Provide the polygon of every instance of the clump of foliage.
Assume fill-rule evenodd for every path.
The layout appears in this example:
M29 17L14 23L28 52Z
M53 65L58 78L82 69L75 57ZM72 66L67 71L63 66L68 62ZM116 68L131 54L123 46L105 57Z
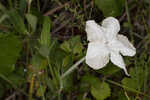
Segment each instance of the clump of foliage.
M71 1L63 0L1 0L0 3L0 80L0 99L3 100L53 100L150 100L150 94L149 90L150 86L150 82L149 78L150 74L150 59L149 54L150 34L150 14L149 12L150 4L149 0L108 0L69 0ZM67 74L65 74L68 70L76 65L80 59L85 56L87 48L87 43L85 29L85 20L93 19L100 23L107 16L112 16L118 18L121 24L121 30L120 32L128 36L137 49L137 53L136 56L131 58L125 56L125 60L130 77L127 77L122 70L110 63L105 68L96 71L90 68L84 62L77 66L76 70L72 70Z

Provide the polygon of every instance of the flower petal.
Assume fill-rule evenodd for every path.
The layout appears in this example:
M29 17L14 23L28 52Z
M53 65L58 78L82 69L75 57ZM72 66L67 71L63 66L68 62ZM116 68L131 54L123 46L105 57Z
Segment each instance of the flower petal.
M120 52L125 56L134 56L136 53L136 48L131 44L126 36L122 35L118 35L117 37L120 42L121 42L123 46L120 48Z
M111 62L119 67L124 70L125 74L129 76L129 75L126 69L125 64L122 57L119 53L120 52L111 52L110 56Z
M119 52L124 56L134 56L136 52L136 50L133 46L129 41L126 36L121 35L117 35L117 39L112 40L108 45L110 50L113 51Z
M105 32L108 34L105 34L108 41L110 41L115 38L116 38L117 34L120 30L120 26L119 22L116 18L112 17L107 17L107 18L103 20L102 24L102 28L103 26L105 28Z
M86 62L91 68L95 69L99 69L104 67L109 61L109 52L106 46L100 42L91 42L93 43L89 43L88 46L86 57Z
M87 37L88 41L92 42L93 41L97 41L98 40L102 42L105 41L104 37L104 33L103 28L99 25L93 20L88 20L90 21L86 21L86 26L85 30L87 33Z

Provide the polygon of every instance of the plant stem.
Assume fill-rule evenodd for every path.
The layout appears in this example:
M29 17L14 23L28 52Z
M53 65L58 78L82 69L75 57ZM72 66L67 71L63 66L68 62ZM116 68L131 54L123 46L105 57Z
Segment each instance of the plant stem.
M46 100L44 94L44 93L41 82L40 77L38 74L38 79L40 87L40 91L42 92L42 100Z
M127 100L131 100L130 99L126 91L125 90L125 95L127 99Z
M72 66L61 76L61 80L62 79L66 76L70 74L73 70L77 68L79 64L81 64L85 59L85 57L82 58Z
M12 0L8 0L9 7L11 10L12 6Z
M29 100L32 100L33 89L35 76L33 73L32 78L30 83L29 94Z
M150 96L137 90L126 86L111 80L107 79L105 80L110 83L123 88L127 90L131 91L135 93L140 94L149 98L150 98Z
M28 13L30 13L31 6L32 0L28 0Z
M128 20L130 31L130 35L132 42L133 40L133 28L131 22L129 11L128 4L127 0L125 0L125 7Z

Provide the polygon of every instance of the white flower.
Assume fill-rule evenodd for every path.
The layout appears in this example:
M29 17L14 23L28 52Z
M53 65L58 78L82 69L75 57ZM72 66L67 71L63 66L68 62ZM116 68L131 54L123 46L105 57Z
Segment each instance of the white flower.
M94 20L90 20L86 22L86 29L85 29L87 33L87 38L89 42L86 57L86 62L91 68L95 69L99 69L104 67L109 61L109 59L110 59L112 63L123 69L125 71L126 75L129 75L126 69L125 64L121 55L121 54L124 56L134 56L136 52L136 50L133 46L129 41L127 37L123 35L118 34L118 33L120 29L120 25L118 20L112 17L107 17L109 18L104 19L102 23L102 26L98 25Z

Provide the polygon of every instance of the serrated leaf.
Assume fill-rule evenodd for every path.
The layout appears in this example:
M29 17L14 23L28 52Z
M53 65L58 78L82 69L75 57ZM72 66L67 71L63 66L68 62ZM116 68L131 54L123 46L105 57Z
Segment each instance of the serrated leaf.
M91 88L91 93L94 98L96 98L96 100L103 100L110 96L111 92L109 85L110 84L108 84L104 82L100 83L95 83Z
M41 34L40 44L43 45L47 46L48 48L50 45L51 38L50 35L51 21L49 17L48 16L44 16L43 27Z
M125 4L125 0L95 0L95 4L103 13L105 17L112 16L116 17L117 16L121 15L123 11L123 8Z
M32 29L32 33L35 32L37 24L37 17L31 14L26 14L26 18L28 22Z
M14 67L13 65L15 64L17 59L18 59L20 51L21 51L21 44L20 40L15 36L13 35L1 35L0 38L0 73L5 74L7 74L13 71Z

